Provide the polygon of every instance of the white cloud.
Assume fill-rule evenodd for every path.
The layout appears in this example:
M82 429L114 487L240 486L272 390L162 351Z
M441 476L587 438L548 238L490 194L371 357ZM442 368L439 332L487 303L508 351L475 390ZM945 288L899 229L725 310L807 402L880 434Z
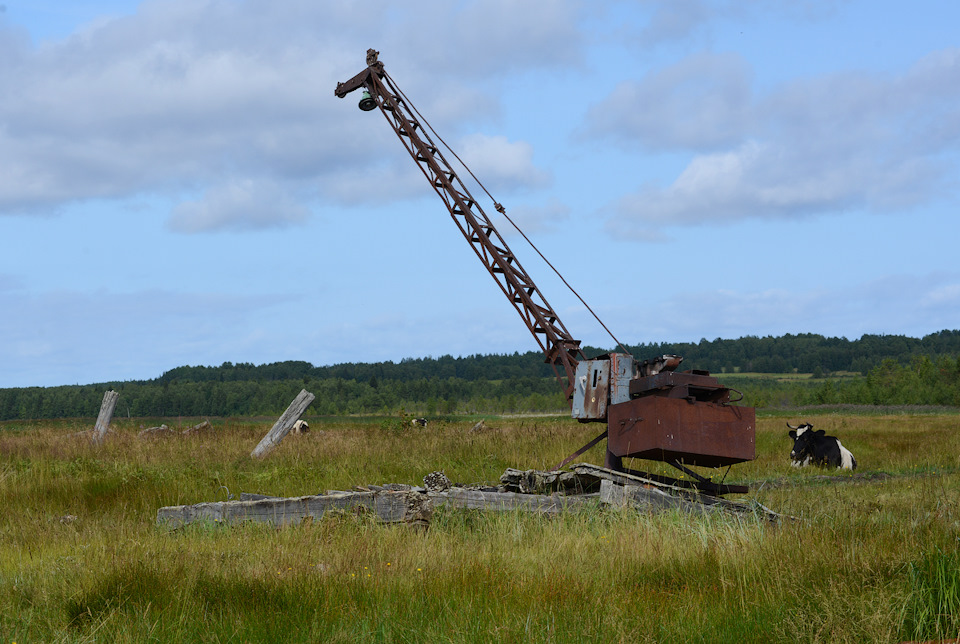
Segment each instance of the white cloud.
M960 283L952 283L934 287L922 295L920 301L921 305L925 308L934 308L942 306L955 306L960 305Z
M732 21L739 23L747 22L750 17L766 14L781 15L792 21L813 21L820 20L834 13L845 0L794 0L790 2L765 2L761 0L641 0L641 4L649 9L649 20L635 30L631 30L631 38L646 49L670 42L685 42L697 36L708 40L714 28L720 23Z
M169 226L173 231L186 233L209 232L225 229L234 230L251 230L280 227L303 223L309 214L306 208L276 185L247 179L216 186L208 191L200 200L181 203L175 209L169 221Z
M646 46L654 45L669 40L680 40L688 37L697 29L714 17L716 10L707 0L676 0L669 2L665 2L658 0L649 0L644 4L651 5L654 9L649 22L639 32L640 41Z
M637 144L652 150L684 148L701 149L719 147L740 140L748 129L754 108L751 86L751 71L746 61L734 54L704 54L696 55L652 73L640 80L627 80L620 83L606 99L591 108L587 117L590 134L610 137L619 145L635 148Z
M688 340L692 338L741 337L748 328L750 335L782 335L786 333L819 333L824 335L853 338L872 333L897 334L919 337L939 329L956 328L955 311L960 294L956 274L901 275L888 276L846 287L819 285L814 288L794 286L758 291L728 289L680 293L656 304L657 316L647 316L643 341L654 339ZM630 315L620 311L619 316Z
M441 77L471 77L502 76L508 73L529 71L542 68L557 69L580 63L583 38L579 28L580 11L592 11L591 5L572 0L544 0L535 3L518 0L487 0L453 3L441 0L418 3L408 11L393 10L392 15L398 22L390 28L395 43L415 43L415 47L403 47L412 54L415 50L415 65L422 65L431 72L426 79ZM384 46L378 48L386 61L390 62L389 51L401 48ZM404 72L412 71L410 63L405 63Z
M533 162L533 148L529 143L522 141L509 142L505 136L491 136L478 133L464 137L459 147L455 152L492 193L496 196L495 191L508 191L520 188L542 187L550 183L550 174L536 168ZM465 172L457 172L467 182L469 175ZM448 157L448 162L455 163L455 159ZM474 194L478 199L481 195Z
M671 186L664 188L646 187L635 193L621 198L614 208L619 215L608 220L607 227L611 234L639 237L663 227L702 224L716 224L747 218L778 218L804 216L829 210L835 211L863 203L866 195L858 195L850 189L856 168L847 168L847 174L828 167L803 175L790 172L796 166L785 159L792 156L793 152L749 140L734 151L696 156Z
M688 100L685 74L666 74L670 82L645 81L637 87L657 87L665 91L669 113L657 113L656 119L636 119L603 102L613 120L603 128L607 134L618 130L629 141L653 148L700 150L670 186L647 185L617 200L607 229L613 234L645 239L663 227L745 219L784 219L863 208L877 212L909 207L939 198L955 187L948 182L960 144L960 55L953 50L932 55L899 77L882 77L865 73L849 73L791 81L745 104L749 91L740 85L747 74L741 70L710 86L718 113L731 119L730 136L737 139L720 150L714 150L723 140L721 124L701 109L702 100ZM670 124L699 122L696 126L676 126Z
M484 0L460 6L436 0L399 8L377 0L360 4L246 0L155 0L142 3L134 15L95 22L69 38L34 47L17 32L0 27L0 53L5 55L0 74L0 137L0 214L47 213L78 200L205 190L222 183L228 174L237 181L280 184L312 180L326 199L362 200L356 192L337 191L319 177L340 173L362 175L379 164L386 141L383 124L373 125L332 96L334 86L361 69L370 34L382 34L383 59L438 124L455 119L458 124L485 117L497 109L497 102L481 96L477 80L501 77L505 69L555 67L577 58L576 2L553 0L548 8L503 0ZM397 154L391 164L409 164Z

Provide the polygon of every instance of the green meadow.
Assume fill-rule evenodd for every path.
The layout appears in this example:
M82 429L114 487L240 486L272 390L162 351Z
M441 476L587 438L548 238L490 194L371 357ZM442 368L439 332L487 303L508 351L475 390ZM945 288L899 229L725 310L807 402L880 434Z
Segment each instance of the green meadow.
M441 469L457 484L495 483L506 467L549 469L601 430L560 417L487 418L484 431L471 432L474 421L436 422L421 430L385 420L311 419L312 433L288 437L262 462L248 456L274 419L212 419L216 431L203 436L139 440L138 429L161 419L116 419L105 443L95 448L78 432L91 428L93 420L11 421L0 424L0 642L896 642L960 636L960 414L838 411L788 419L806 420L840 438L860 462L855 473L791 468L784 416L760 415L757 431L757 460L732 467L725 480L751 486L744 496L788 517L777 523L725 515L693 516L679 511L650 514L601 507L560 517L439 509L427 531L377 523L365 514L341 513L293 526L193 524L177 530L155 524L158 507L226 499L244 492L294 496L367 484L419 483L425 474ZM595 447L580 459L602 465L602 447ZM632 468L662 471L657 463L634 461Z

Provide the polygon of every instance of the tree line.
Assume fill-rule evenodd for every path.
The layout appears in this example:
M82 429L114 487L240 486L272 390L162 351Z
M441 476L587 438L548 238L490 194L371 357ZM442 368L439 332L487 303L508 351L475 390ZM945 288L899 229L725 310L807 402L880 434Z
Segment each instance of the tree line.
M811 334L757 337L747 336L735 340L718 338L712 341L702 339L697 343L656 343L629 345L624 347L640 360L667 354L684 356L683 369L701 369L716 373L754 372L759 373L810 373L817 377L840 371L864 374L887 358L904 364L923 354L935 359L941 356L960 354L960 330L944 330L918 338L896 335L865 335L855 340ZM153 382L263 381L303 379L339 379L368 382L428 379L498 380L527 377L550 377L553 373L540 352L529 351L524 353L416 358L406 358L399 362L347 363L328 366L315 366L305 361L289 361L260 365L226 362L219 366L182 366L169 370ZM582 351L589 357L603 355L614 349L585 346Z
M288 361L256 366L248 363L177 367L152 380L63 386L0 389L0 420L96 416L104 390L113 388L122 394L115 414L136 417L212 416L277 416L303 387L317 396L308 413L320 415L392 414L399 409L430 416L470 413L560 412L568 407L561 391L540 353L519 354L406 359L399 362L355 363L316 367L306 361ZM639 359L674 353L685 357L681 369L705 369L719 376L724 383L744 394L744 403L761 408L815 404L885 404L960 405L960 331L944 331L919 338L867 335L853 341L810 334L673 344L645 344L626 347ZM758 378L739 375L749 372L813 374L807 379ZM586 355L600 355L610 351L587 347ZM828 377L843 372L845 377Z
M369 414L393 414L399 409L432 417L466 413L561 412L566 404L562 391L553 378L529 377L500 380L468 380L450 377L445 379L384 380L374 383L340 378L243 381L118 382L92 386L37 387L0 390L0 420L37 419L96 416L105 390L114 389L120 393L115 416L146 417L208 416L225 417L279 416L303 388L317 396L307 414L330 416Z

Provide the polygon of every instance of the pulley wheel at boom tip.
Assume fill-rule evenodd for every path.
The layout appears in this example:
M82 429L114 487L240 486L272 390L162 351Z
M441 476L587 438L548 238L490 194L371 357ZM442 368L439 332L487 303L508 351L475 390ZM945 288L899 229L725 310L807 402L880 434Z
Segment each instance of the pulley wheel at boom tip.
M364 91L358 104L359 109L363 111L368 112L374 110L377 106L376 102L371 95L369 91Z

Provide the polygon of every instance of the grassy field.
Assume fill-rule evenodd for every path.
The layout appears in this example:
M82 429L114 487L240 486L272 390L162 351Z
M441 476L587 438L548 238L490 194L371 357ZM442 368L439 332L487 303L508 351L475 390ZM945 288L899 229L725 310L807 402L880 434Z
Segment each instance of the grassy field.
M653 515L603 509L551 519L517 513L499 514L440 510L427 532L376 524L364 515L342 514L291 527L194 525L174 531L154 525L158 507L226 499L243 491L292 496L373 483L418 483L426 473L442 468L455 483L495 482L506 467L548 469L600 431L562 418L489 419L486 431L471 434L472 422L433 424L425 429L402 429L384 422L314 421L311 435L289 437L262 462L248 457L272 421L214 420L215 434L145 442L135 436L143 420L118 420L105 444L97 449L73 433L92 427L92 420L0 423L0 642L608 642L891 642L958 637L960 621L960 414L832 414L806 419L840 437L860 461L856 475L790 468L784 417L758 420L758 460L733 467L726 481L750 483L748 498L795 518L778 524L727 516L692 517L675 511ZM582 460L602 464L601 448L593 448Z

